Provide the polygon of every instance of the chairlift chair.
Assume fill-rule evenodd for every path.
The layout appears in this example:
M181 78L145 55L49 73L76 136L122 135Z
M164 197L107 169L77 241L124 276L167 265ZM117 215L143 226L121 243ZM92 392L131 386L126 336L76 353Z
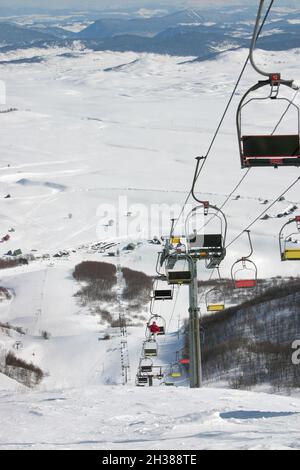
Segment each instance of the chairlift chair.
M154 285L152 296L152 298L156 301L158 301L173 300L174 288L168 288L168 289L160 287L161 282L166 281L166 279L164 276L160 276L155 280Z
M151 332L149 328L149 327L153 321L155 321L160 330L157 334L157 336L160 336L165 335L166 331L166 322L164 318L160 315L155 314L151 312L152 314L147 324L146 329L146 336L149 337L151 336Z
M170 254L166 260L166 277L168 284L172 286L179 285L187 285L191 284L192 280L192 274L189 267L185 268L186 263L178 257L181 255L174 254ZM184 269L178 270L174 268L179 260L184 265Z
M225 310L225 294L223 290L217 287L214 287L206 293L205 297L206 307L208 312L219 312ZM220 302L213 302L213 301L216 296L220 299Z
M242 168L257 167L273 167L277 168L280 166L300 166L300 108L290 99L286 97L279 97L279 85L284 85L292 88L292 82L285 82L281 80L279 74L274 74L267 80L262 81L250 88L241 101L238 108L236 122L237 120L237 131L238 135L241 164ZM256 101L267 100L275 100L288 102L289 108L295 108L297 111L297 132L289 134L274 134L262 135L244 134L242 127L242 115L248 105ZM255 97L247 99L251 93L266 86L271 87L271 91L269 95L264 98L259 97ZM277 89L274 95L275 88Z
M253 253L253 247L250 234L250 230L246 230L245 233L247 233L250 246L250 254L237 260L233 265L231 271L231 275L234 285L235 289L246 289L253 288L257 287L258 277L258 270L256 264L250 259Z
M234 263L232 270L232 277L234 284L235 289L242 289L253 288L257 287L257 267L253 261L245 258L242 258Z
M300 216L296 216L288 221L282 228L279 235L280 252L282 261L300 261ZM296 226L293 232L287 235L284 234L286 228L292 224ZM292 242L293 244L292 238L295 234L299 239L298 248L296 242L294 247L292 247Z
M179 360L179 363L183 365L189 365L190 363L190 359L186 358L183 358Z
M147 357L156 357L158 354L158 347L157 343L155 339L149 339L144 342L143 351L144 349L144 356Z
M147 357L142 357L144 358L141 358L139 366L139 372L143 374L144 373L152 373L153 369L153 362L151 358Z
M182 373L181 370L180 365L176 363L177 364L173 364L170 366L170 370L169 377L174 378L180 378L182 377Z
M146 386L148 383L148 376L146 375L142 375L138 374L136 378L136 385L141 387L142 386Z
M236 118L241 164L242 168L261 167L300 166L300 110L293 100L285 96L281 96L280 92L283 86L296 90L298 89L292 80L282 80L280 73L269 73L260 69L255 62L254 57L254 52L261 28L264 3L262 0L259 7L250 50L250 61L255 71L268 79L260 81L249 89L242 98L238 106ZM278 127L274 130L268 129L267 135L244 134L242 127L242 117L247 106L251 103L256 103L259 101L273 103L280 101L286 102L288 106L284 116L280 119L279 124L292 108L297 111L297 122L295 127L295 131L288 134L274 134ZM269 91L266 97L259 97L253 93L268 86Z
M220 265L226 255L226 247L225 247L227 231L227 222L225 214L218 208L212 205L207 201L199 201L202 205L194 208L188 215L186 221L186 232L188 251L191 256L195 256L201 259L205 260L207 269L214 269ZM198 217L202 217L203 223L199 229L193 229L193 234L191 228L191 223ZM212 222L216 220L218 227L217 229L212 227ZM198 201L195 196L193 197Z

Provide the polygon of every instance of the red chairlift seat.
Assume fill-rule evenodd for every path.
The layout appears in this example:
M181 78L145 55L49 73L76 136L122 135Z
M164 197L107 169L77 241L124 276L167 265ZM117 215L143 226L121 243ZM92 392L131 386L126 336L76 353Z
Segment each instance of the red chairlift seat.
M188 365L190 364L190 360L186 358L182 358L184 359L180 359L179 363L183 365Z
M253 288L257 286L257 280L255 279L246 279L244 280L235 280L235 286L237 289L248 288Z
M250 230L246 230L245 233L247 233L248 238L250 247L250 254L237 260L233 265L231 269L231 274L232 280L236 289L246 289L253 288L257 287L258 281L258 270L256 264L250 259L253 253L253 247L250 234Z

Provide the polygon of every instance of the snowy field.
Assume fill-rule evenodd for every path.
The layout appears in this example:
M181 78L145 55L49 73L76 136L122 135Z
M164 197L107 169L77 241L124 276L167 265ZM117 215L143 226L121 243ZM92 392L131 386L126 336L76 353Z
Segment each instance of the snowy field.
M127 450L136 449L154 450L158 449L195 450L225 449L256 450L299 450L300 400L254 393L212 389L194 390L180 388L174 389L140 389L113 387L108 386L104 388L88 388L73 390L59 390L47 393L20 394L16 396L7 391L0 394L1 421L6 424L0 438L0 449L52 449Z
M13 227L10 241L0 245L0 254L20 248L26 253L54 255L60 249L75 250L68 259L38 260L29 265L0 272L0 286L8 288L13 294L11 301L0 304L0 322L8 322L27 331L19 356L41 367L48 374L38 391L30 391L0 374L0 448L176 449L243 448L300 448L299 421L300 399L221 390L190 391L186 388L187 380L181 380L176 388L136 389L133 384L144 335L144 327L129 329L129 350L131 370L131 382L128 387L116 386L121 384L119 337L113 337L109 342L99 341L101 330L96 318L78 304L73 296L79 288L71 277L74 266L85 259L108 260L81 247L102 240L115 240L116 218L112 227L104 227L109 217L104 210L107 204L117 208L121 198L127 197L127 204L120 209L119 223L123 224L127 211L132 212L131 233L121 239L122 243L141 240L141 246L132 253L122 256L122 265L154 275L157 248L148 245L145 239L168 232L170 216L161 223L155 218L151 220L151 208L156 204L176 205L175 217L190 188L196 156L205 154L247 52L239 51L224 54L215 61L183 64L184 58L128 53L95 52L83 51L78 43L76 50L59 49L18 51L0 55L1 78L7 85L7 103L0 109L15 108L19 111L0 115L0 233L4 235ZM229 225L228 242L264 209L261 200L277 198L299 175L299 169L253 169L238 192L240 198L225 207ZM198 186L199 193L214 204L221 204L242 176L235 127L235 110L237 98L212 152ZM258 265L260 277L299 274L298 266L281 264L278 249L278 233L286 218L257 222L253 230L254 258ZM175 334L187 314L187 291L180 292L176 313L164 304L161 312L167 320L169 335L160 343L162 364L174 362L183 340ZM279 56L271 53L258 57L269 66L274 62L286 78L300 79L299 51L288 51ZM229 277L231 263L249 249L244 238L229 249L221 274ZM299 187L295 186L282 202L276 204L269 215L281 213L291 204L300 204ZM19 336L15 333L11 338L0 336L0 348L11 349ZM249 68L240 93L258 79ZM275 126L277 119L271 109L262 117L267 126ZM17 64L12 61L42 56L43 62ZM255 109L248 120L258 131L260 123ZM40 333L44 330L51 332L51 341L41 340ZM210 274L202 268L198 276L207 280Z
M18 108L18 112L1 115L0 135L2 148L0 163L1 197L11 193L12 199L2 200L0 230L4 235L11 226L17 229L10 242L0 247L2 254L11 249L22 248L24 252L33 249L46 253L61 249L77 248L80 244L111 236L100 229L104 221L105 203L118 209L120 196L127 197L128 212L132 208L137 220L132 221L134 236L144 239L168 231L170 214L166 213L161 224L151 215L151 204L179 205L173 212L177 216L191 184L196 156L205 154L243 62L247 54L245 50L226 53L214 61L182 65L183 58L127 53L98 53L81 51L79 46L69 57L67 50L29 50L0 55L0 61L43 56L45 61L41 63L0 65L1 75L7 86L7 107ZM237 201L232 201L225 208L229 226L228 242L264 209L258 201L278 197L299 175L299 169L253 169L237 193L242 197ZM198 186L200 194L219 206L242 176L239 159L235 125L236 99L211 154ZM261 277L277 274L297 274L297 266L284 266L280 261L278 250L278 233L283 220L271 220L258 222L253 229L255 255ZM270 53L265 59L276 68L284 68L283 75L288 78L300 79L298 63L298 51L283 52L280 58ZM227 276L233 260L247 249L244 238L230 248L222 275ZM276 205L269 215L275 215L299 200L299 189L297 185L287 196L288 201ZM280 116L267 107L267 115L259 115L271 130ZM249 68L239 92L244 91L258 79ZM259 131L257 111L250 108L247 120ZM287 119L287 123L294 129L294 121ZM67 217L71 212L73 219Z

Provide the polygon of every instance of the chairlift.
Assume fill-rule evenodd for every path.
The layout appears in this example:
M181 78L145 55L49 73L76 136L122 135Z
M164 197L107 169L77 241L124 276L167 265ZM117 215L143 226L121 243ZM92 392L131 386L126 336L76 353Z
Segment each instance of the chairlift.
M258 270L256 265L250 258L253 253L253 247L249 230L245 231L248 236L251 251L247 257L243 257L236 261L233 265L231 271L231 276L234 283L234 287L237 289L244 289L253 288L257 287L258 277Z
M165 265L166 273L166 277L168 284L172 286L179 285L187 285L191 284L192 280L192 274L189 265L185 259L180 258L180 255L176 254L170 254L166 259L166 267ZM174 268L179 261L183 265L183 269L179 270ZM188 265L186 268L186 263Z
M205 260L207 269L214 269L220 265L226 255L226 248L227 222L225 214L217 207L211 204L207 201L200 201L194 196L195 199L203 205L194 208L188 215L186 221L186 235L189 255ZM198 216L203 222L202 227L192 229L191 226ZM213 226L213 220L217 224L217 228Z
M288 221L282 228L279 235L280 252L282 261L300 261L300 216L296 216ZM286 227L292 225L292 223L294 227L293 232L286 235L284 234ZM297 236L295 240L293 240L293 236Z
M154 314L152 314L147 324L146 331L146 335L147 337L151 336L151 332L149 328L151 324L155 321L160 330L157 334L157 336L160 336L165 335L166 331L166 322L164 318L160 315Z
M240 102L237 111L236 120L241 163L242 168L261 167L300 166L300 108L295 104L293 99L281 95L282 86L297 90L299 89L292 80L283 80L280 73L268 73L261 70L256 64L254 60L254 52L260 29L264 2L261 2L259 9L250 50L250 60L253 67L257 72L268 79L262 80L253 86L245 93ZM273 130L269 129L264 133L269 135L245 134L242 128L242 118L247 107L250 103L265 102L274 103L280 101L284 102L288 104L287 110L284 116L285 117L291 109L296 110L297 116L297 124L296 129L288 134L275 134L278 127ZM266 87L270 90L265 97L254 95L254 92ZM266 121L262 115L262 122ZM282 119L278 122L281 123Z
M182 377L182 373L181 370L180 365L176 363L171 365L170 370L169 377L174 378L180 378Z
M207 311L208 312L219 312L225 310L225 294L223 290L217 287L215 287L211 289L205 294L205 300ZM214 301L216 297L221 300L218 302L214 302Z
M158 345L155 339L152 338L145 341L143 346L144 354L145 357L156 357L158 354Z
M136 385L139 386L144 386L148 385L148 376L146 375L140 375L138 374L136 378Z
M170 288L168 289L160 287L160 282L166 281L166 277L160 276L155 281L153 290L152 297L155 301L158 301L173 300L174 288Z
M142 373L152 373L153 369L153 362L151 358L147 357L142 357L144 358L141 358L139 366L139 372Z

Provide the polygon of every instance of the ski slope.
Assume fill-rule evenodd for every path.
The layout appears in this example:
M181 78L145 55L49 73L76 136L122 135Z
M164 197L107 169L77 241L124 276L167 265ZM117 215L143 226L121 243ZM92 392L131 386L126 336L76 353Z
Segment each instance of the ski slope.
M24 252L35 249L42 253L77 247L86 242L115 237L115 224L112 232L103 228L108 217L115 220L120 211L119 224L124 226L124 213L131 210L134 215L128 230L121 231L122 238L145 239L168 232L170 217L177 216L191 184L196 156L205 154L236 79L233 69L238 71L247 54L246 50L224 53L216 60L197 63L183 63L183 58L141 54L82 51L80 45L67 56L64 49L14 51L0 56L1 61L42 55L45 62L19 65L14 64L0 65L1 77L7 84L7 107L15 107L20 111L1 115L0 135L2 148L0 163L1 198L11 193L12 199L1 200L0 230L4 235L11 226L17 230L7 244L0 246L1 255L11 249L22 248ZM240 167L235 126L235 111L240 95L235 100L210 156L197 188L201 195L219 206L243 175ZM271 200L279 196L299 175L299 170L294 168L269 169L253 169L239 190L240 200L230 202L225 209L229 225L228 242L262 211L259 198ZM262 278L276 274L297 274L297 267L282 265L278 252L278 234L283 220L258 221L253 230L255 254ZM280 68L285 77L299 79L298 54L296 50L280 53L258 54L258 61L264 60L266 66ZM246 241L242 239L230 248L224 266L226 276L233 261L246 249ZM282 212L288 205L298 203L299 191L297 185L287 196L288 202L278 203L271 211L271 215ZM240 88L240 94L259 78L249 67ZM271 108L266 115L259 114L266 125L272 127L277 121ZM258 130L256 109L250 109L247 121ZM283 127L293 126L293 113ZM107 203L111 208L106 218Z
M181 388L140 389L107 386L103 388L81 388L74 390L59 390L16 395L11 392L0 392L0 413L6 429L0 432L0 449L51 449L124 450L137 449L154 450L158 449L197 450L221 449L260 450L299 450L300 400L254 393L214 389L193 390Z
M25 330L26 336L0 336L1 349L13 350L16 340L22 340L22 348L15 354L41 367L47 374L38 390L29 390L0 374L0 414L6 426L0 429L0 447L5 448L162 449L247 448L252 449L299 448L299 419L300 403L298 399L216 389L191 391L183 379L174 387L157 386L152 390L133 387L149 312L140 312L145 318L140 325L128 329L131 382L125 387L121 387L120 337L114 333L109 341L98 340L108 330L89 310L78 303L74 294L80 289L72 278L74 266L84 260L117 261L91 251L91 245L99 241L142 242L133 252L122 254L121 264L154 276L157 247L147 244L147 239L168 233L171 215L177 216L190 188L195 164L194 157L205 154L247 52L242 50L226 53L209 62L182 63L186 58L129 53L94 52L84 51L79 43L75 49L26 50L0 54L0 61L43 56L41 63L0 65L1 79L7 83L7 106L19 111L0 115L0 231L1 237L14 227L9 241L0 245L0 255L19 248L26 254L32 253L37 257L66 249L71 252L67 259L39 259L26 266L0 271L0 286L8 288L13 295L12 301L0 303L0 322L8 322ZM262 199L271 201L299 176L299 169L254 169L238 192L240 199L230 202L225 210L229 225L228 242L263 210ZM241 177L235 123L237 96L199 182L199 194L219 206ZM297 264L281 264L278 250L278 234L285 218L257 222L253 230L254 249L260 277L298 275ZM156 363L168 366L175 361L184 339L176 333L187 315L187 288L179 291L176 311L165 302L158 312L166 318L168 335L159 340L160 355ZM284 77L300 79L299 50L277 54L257 52L261 61L281 68ZM221 271L223 276L229 276L231 264L248 250L247 239L241 238L229 251ZM299 205L299 187L295 186L284 200L273 207L270 215L282 214L289 205ZM258 79L249 69L239 95ZM273 113L270 109L263 119L270 126L275 125ZM118 224L128 226L128 231L118 238L115 231ZM258 130L257 110L252 110L249 119ZM210 274L202 266L198 277L207 280ZM51 333L49 342L41 338L42 330Z

